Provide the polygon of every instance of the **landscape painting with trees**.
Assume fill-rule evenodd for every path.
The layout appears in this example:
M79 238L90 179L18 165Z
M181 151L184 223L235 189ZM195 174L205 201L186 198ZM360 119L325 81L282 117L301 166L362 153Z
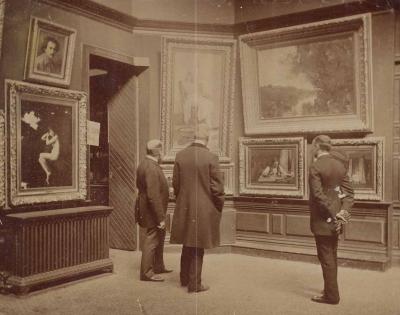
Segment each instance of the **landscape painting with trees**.
M342 37L340 38L332 38L321 41L310 41L291 46L284 46L258 51L259 75L260 118L264 120L279 117L320 116L318 115L356 114L354 58L353 43L353 37Z
M370 35L371 27L371 18L369 14L354 16L246 34L239 36L241 75L245 135L275 134L288 135L295 133L355 132L369 133L373 130L371 43Z

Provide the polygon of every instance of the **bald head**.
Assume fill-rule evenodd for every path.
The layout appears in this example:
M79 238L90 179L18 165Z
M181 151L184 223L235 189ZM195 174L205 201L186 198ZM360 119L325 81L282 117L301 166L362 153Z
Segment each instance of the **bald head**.
M160 140L158 139L153 139L149 141L148 140L146 147L147 154L148 154L155 157L159 157L161 156L162 144Z

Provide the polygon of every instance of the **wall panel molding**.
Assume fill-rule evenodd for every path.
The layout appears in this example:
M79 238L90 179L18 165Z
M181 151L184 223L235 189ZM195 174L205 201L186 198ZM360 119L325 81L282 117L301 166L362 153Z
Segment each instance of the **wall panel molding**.
M113 26L127 31L140 30L149 30L187 32L237 35L254 32L308 23L352 15L393 9L393 4L385 0L372 0L356 1L349 3L330 6L307 11L278 16L257 20L232 24L227 24L195 23L175 21L162 21L147 19L139 19L131 15L121 12L98 3L91 0L35 0L35 1L58 7L64 10L70 11Z

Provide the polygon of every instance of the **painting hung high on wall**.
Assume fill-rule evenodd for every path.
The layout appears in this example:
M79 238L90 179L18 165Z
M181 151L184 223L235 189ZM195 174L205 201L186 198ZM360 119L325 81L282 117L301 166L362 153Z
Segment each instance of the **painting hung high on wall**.
M185 147L193 141L196 128L200 126L208 131L209 137L208 147L219 156L221 160L230 160L230 154L233 111L233 103L236 45L234 40L221 39L178 37L164 37L162 47L162 89L161 94L162 98L161 107L162 139L165 151L165 161L173 161L177 151Z
M86 93L42 86L15 81L6 80L10 127L9 131L10 143L10 197L12 205L79 199L84 199L86 195Z
M348 158L347 166L349 179L353 186L355 194L355 199L364 200L383 200L383 187L384 139L379 137L369 137L361 139L339 139L331 140L334 146L333 150L338 149L346 154Z
M305 192L304 177L305 168L304 166L305 160L304 139L299 137L291 138L239 138L240 162L240 193L269 196L280 196L303 197Z
M239 36L242 71L242 83L246 134L270 134L300 132L356 131L368 132L372 130L372 115L370 89L371 68L370 63L370 16L363 15L268 31Z
M68 86L70 83L75 42L76 30L45 20L34 17L32 17L31 22L25 68L25 79L52 84L53 85Z

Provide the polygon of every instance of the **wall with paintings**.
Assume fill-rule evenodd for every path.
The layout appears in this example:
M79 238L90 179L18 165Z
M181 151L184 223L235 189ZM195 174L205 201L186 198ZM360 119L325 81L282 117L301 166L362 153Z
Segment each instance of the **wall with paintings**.
M271 61L274 46L268 52L271 56L264 60L262 56L255 54L252 48L259 46L263 49L280 36L286 40L295 33L293 29L288 38L279 30L268 32L272 36L263 42L265 37L250 33L240 36L244 40L250 39L250 48L241 49L242 87L245 128L242 133L247 137L258 139L282 136L303 136L307 141L308 162L310 162L310 142L317 133L328 133L340 145L352 144L348 148L352 163L352 179L356 188L356 202L353 213L353 222L347 228L342 238L340 256L350 260L359 259L368 263L368 255L375 250L377 254L376 267L385 268L390 261L392 253L390 232L392 228L393 218L388 208L393 198L392 147L393 125L385 122L392 121L394 60L394 11L372 14L370 27L365 35L370 38L371 47L367 49L369 57L360 61L370 60L371 64L367 71L367 75L371 75L370 80L371 86L369 90L370 103L366 109L370 111L370 125L363 131L351 130L357 126L355 121L349 124L347 128L342 128L348 116L336 119L331 126L337 130L321 129L328 128L328 121L318 126L324 119L322 116L314 118L309 126L305 126L308 119L306 114L300 121L296 121L297 110L288 109L284 114L271 108L259 120L251 119L252 109L249 104L263 102L263 95L269 95L268 102L272 104L279 91L272 91L273 85L285 85L293 79L283 75L284 69L272 71L272 77L262 73L256 62ZM239 187L248 184L247 190L241 188L240 197L236 198L238 243L246 243L263 239L266 251L273 252L280 246L294 255L303 255L311 248L312 240L309 230L309 214L306 205L307 193L298 201L288 198L283 199L266 194L277 195L276 190L281 189L283 176L276 180L274 187L268 188L263 198L255 198L259 193L259 188L268 184L257 182L257 194L246 193L251 184L246 181L247 175L251 175L251 171L241 170ZM252 77L256 71L258 75L257 80L261 77L274 83L265 83L266 89L255 92L251 89L259 83ZM282 111L282 106L290 104L291 100L287 99L275 109ZM330 110L338 110L338 106L329 106ZM268 70L276 66L278 62L268 66ZM276 118L267 123L268 118L272 115ZM333 77L333 73L326 76L328 80ZM271 148L267 154L271 154L276 148ZM334 117L335 113L331 112L329 117ZM362 82L361 89L366 88ZM357 50L358 58L361 51ZM353 251L354 246L359 250ZM268 25L267 29L274 29ZM245 155L240 156L245 159Z
M75 90L82 90L84 84L82 75L83 45L97 47L123 55L148 58L149 68L141 74L139 85L139 155L144 156L144 143L151 138L166 137L162 119L169 121L163 114L167 103L163 97L181 92L180 98L188 97L188 87L182 87L177 83L172 93L167 91L168 85L162 86L169 64L162 64L169 52L163 50L163 36L178 38L184 36L193 37L194 22L202 25L196 31L196 37L206 36L212 39L209 43L203 42L203 47L210 47L214 62L229 55L230 48L220 48L214 42L223 41L231 43L240 35L245 36L254 30L265 31L282 27L279 16L293 14L290 25L301 25L308 10L325 9L328 15L329 7L343 4L343 1L308 1L300 6L281 2L261 1L210 1L195 5L196 1L179 1L179 10L175 10L177 1L169 1L165 10L152 10L157 1L112 1L98 0L94 2L138 18L121 24L108 20L103 21L100 16L88 16L37 0L7 1L3 38L0 79L24 80L24 75L31 15L77 30L69 88ZM263 240L268 250L277 251L284 243L290 253L296 247L307 254L312 254L313 243L308 227L307 192L307 162L299 168L294 153L304 150L303 161L310 161L309 143L318 132L309 121L301 130L296 130L296 123L283 132L272 132L261 128L249 134L245 127L245 115L248 111L245 100L248 92L242 87L242 79L251 77L245 73L249 68L243 68L243 57L238 51L226 69L236 66L236 70L223 74L234 78L224 78L227 86L235 92L217 96L211 80L205 75L201 78L206 84L198 84L196 88L206 105L210 98L229 104L221 113L229 117L231 108L234 115L222 125L228 128L227 141L231 143L230 160L225 158L223 166L224 177L229 179L228 191L233 195L228 204L229 210L235 209L237 214L236 224L239 242ZM374 12L371 17L371 28L366 34L370 42L367 62L371 62L367 75L371 77L369 120L366 132L360 128L354 132L347 126L330 133L334 139L344 139L359 149L363 138L385 138L382 153L373 157L382 159L381 189L362 190L362 194L380 196L372 201L360 201L356 207L354 226L343 236L348 241L342 252L343 256L366 257L374 251L378 252L384 262L392 239L386 237L392 222L386 202L391 202L398 186L393 185L393 146L395 126L386 122L393 121L394 35L394 12ZM250 176L250 187L241 187L244 183L241 178L243 170L239 141L241 137L271 139L277 146L272 152L263 147L249 153L250 160L264 175L255 171ZM297 147L291 147L274 139L284 137L304 137L302 141L296 143ZM352 169L362 169L362 147L360 152L353 152L355 161ZM367 174L360 176L356 171L361 184L368 183L373 185L379 181ZM266 117L273 116L277 118L286 114L267 107L263 113ZM337 14L348 15L361 10L343 5ZM301 184L292 174L304 170ZM179 120L189 123L191 114L185 117L183 111ZM378 148L377 142L366 140L372 149ZM286 166L284 170L275 167L276 175L273 170L277 162ZM4 85L0 85L0 98L4 100ZM268 61L268 54L259 56L261 62ZM343 45L345 50L351 39L345 37ZM269 185L275 193L262 193ZM344 115L353 113L355 109L341 104L349 110ZM177 71L183 84L186 74ZM204 69L213 69L213 63L206 63ZM272 95L267 83L265 93ZM275 127L285 129L285 125L278 123ZM360 7L359 1L349 1L345 4L356 3ZM216 85L221 83L221 78L215 78ZM262 145L268 144L271 140L262 140ZM183 128L179 130L184 135L188 130ZM261 161L265 155L269 163ZM220 156L226 158L226 149ZM372 165L369 158L365 165ZM354 248L360 255L354 256ZM327 116L336 113L328 111ZM301 149L297 143L304 143ZM350 96L349 103L355 102ZM358 119L349 122L359 123ZM314 18L319 20L323 14ZM356 89L364 88L358 84ZM178 45L187 45L178 41Z

